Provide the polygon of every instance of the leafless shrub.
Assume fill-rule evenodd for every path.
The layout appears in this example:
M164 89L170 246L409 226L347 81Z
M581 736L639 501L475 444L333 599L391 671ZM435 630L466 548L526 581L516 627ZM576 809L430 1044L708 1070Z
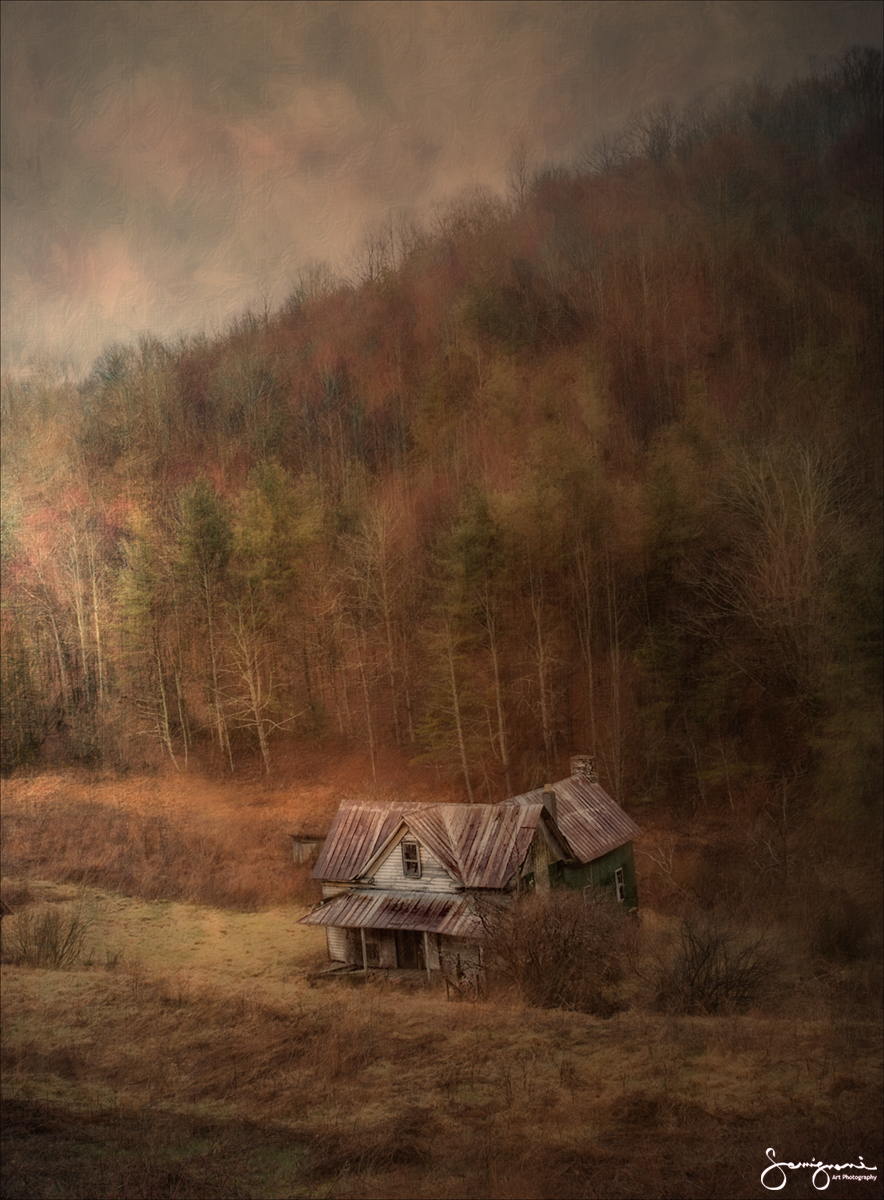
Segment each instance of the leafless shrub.
M656 983L657 1006L667 1010L710 1014L746 1006L762 998L778 971L774 950L765 933L743 934L729 921L718 914L687 915L682 920L675 948L669 960L658 964Z
M14 962L34 967L46 967L56 969L69 967L76 963L82 951L90 922L82 908L63 909L56 905L48 906L20 911L15 919L12 941L12 958Z
M35 901L35 897L27 883L5 885L2 892L2 900L9 908L14 913Z
M619 1009L619 985L624 977L629 948L634 934L633 924L615 900L563 889L523 897L510 908L485 914L489 935L485 957L492 976L510 985L524 1004L548 1008L562 1007L607 1016Z
M480 998L482 991L482 966L480 952L477 944L474 954L465 953L454 949L443 948L440 952L439 960L441 974L446 987L446 994L450 1000L452 995L461 999L475 1001Z

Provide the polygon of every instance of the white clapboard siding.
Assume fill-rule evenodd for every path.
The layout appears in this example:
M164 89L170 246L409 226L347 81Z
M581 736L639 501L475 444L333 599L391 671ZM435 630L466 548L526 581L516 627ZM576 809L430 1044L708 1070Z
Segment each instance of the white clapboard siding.
M408 876L404 874L400 838L392 847L389 852L376 866L374 872L374 887L385 890L416 891L434 893L442 892L446 893L457 891L457 883L441 864L423 845L419 845L421 868L420 877ZM412 836L407 839L414 842L416 838Z
M344 928L328 926L326 928L329 959L333 962L347 962L347 947L346 932Z
M322 882L322 894L323 900L331 899L339 895L345 894L350 891L350 886L345 884Z

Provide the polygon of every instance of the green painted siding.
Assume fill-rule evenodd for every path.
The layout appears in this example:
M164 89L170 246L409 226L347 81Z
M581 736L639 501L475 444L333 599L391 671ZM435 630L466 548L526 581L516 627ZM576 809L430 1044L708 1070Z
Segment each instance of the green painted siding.
M548 870L552 887L567 887L578 890L591 886L595 888L609 887L614 890L616 870L622 869L625 892L624 903L630 909L637 907L637 887L632 843L628 843L585 865L559 863L550 865Z

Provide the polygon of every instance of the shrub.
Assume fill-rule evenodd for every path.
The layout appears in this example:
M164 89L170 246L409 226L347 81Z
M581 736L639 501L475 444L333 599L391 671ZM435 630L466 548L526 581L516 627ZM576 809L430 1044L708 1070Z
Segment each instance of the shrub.
M508 983L523 1002L536 1007L573 1009L607 1016L619 1008L619 992L634 931L632 920L612 898L562 889L520 897L511 907L482 915L488 931L486 961L491 977Z
M89 921L80 907L64 910L57 905L50 905L45 907L20 911L15 919L13 933L12 958L15 963L36 967L62 968L71 966L78 960L83 948Z
M2 900L9 908L13 914L25 906L34 902L35 898L27 883L15 883L4 886L2 892Z
M683 917L674 953L670 961L659 965L657 980L657 1002L660 1008L685 1012L714 1013L730 1008L743 1007L761 998L770 985L777 970L776 958L765 934L744 935L725 919L714 913Z

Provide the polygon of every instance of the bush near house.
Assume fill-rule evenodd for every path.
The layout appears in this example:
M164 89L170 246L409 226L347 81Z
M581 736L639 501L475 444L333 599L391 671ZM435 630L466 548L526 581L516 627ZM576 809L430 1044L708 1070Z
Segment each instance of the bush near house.
M506 910L489 909L482 915L489 933L484 957L492 978L512 990L521 1002L540 1008L563 1008L606 1016L622 1007L621 990L636 932L635 924L613 898L561 889L525 895Z

